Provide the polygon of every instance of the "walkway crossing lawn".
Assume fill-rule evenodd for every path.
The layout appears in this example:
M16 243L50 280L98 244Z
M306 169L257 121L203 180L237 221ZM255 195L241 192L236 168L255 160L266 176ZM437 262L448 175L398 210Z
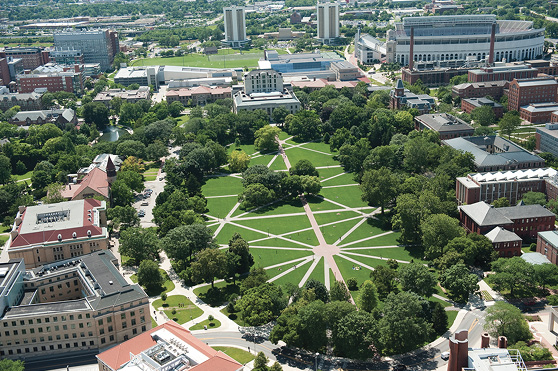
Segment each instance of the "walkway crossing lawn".
M383 233L388 232L377 227L372 223L376 220L370 219L363 223L358 227L348 236L339 243L340 247L349 243L377 235ZM372 245L375 246L382 246L380 245ZM365 244L364 246L369 246ZM390 245L389 243L385 245ZM354 245L350 245L351 247Z
M440 303L443 307L447 307L451 306L451 303L447 302L436 297L433 296L428 299L428 300L432 302L436 302ZM449 312L448 315L449 317ZM449 321L449 318L448 319ZM451 327L451 324L450 325Z
M271 154L267 154L259 155L259 154L254 157L251 157L250 161L249 166L260 165L265 165L267 166L268 164L273 158L276 154L277 153L273 153Z
M334 256L334 259L345 281L352 277L356 278L358 283L357 286L359 288L365 280L370 280L370 270L364 267L359 270L355 270L353 269L357 264L347 260L340 256ZM357 290L352 292L353 293L358 292L358 288ZM356 297L359 295L354 295L352 296Z
M224 176L222 177L214 177L206 178L206 182L202 187L202 192L205 197L226 195L239 194L243 191L242 180L238 178L230 176Z
M330 188L322 189L320 193L325 198L342 204L348 207L368 207L369 205L361 199L361 191L358 185L350 186L338 188Z
M254 266L264 267L264 268L285 262L312 255L312 252L308 250L305 251L297 250L275 249L259 248L250 247L250 252L254 258Z
M293 166L299 161L303 159L307 159L316 167L321 166L338 165L339 163L333 159L333 155L328 155L308 150L301 148L286 148L285 152L292 166Z
M399 246L401 247L387 248L363 249L354 250L349 247L341 249L343 254L355 253L379 257L383 258L399 260L408 261L414 260L415 262L426 263L417 255L421 255L419 251L413 251L412 247L407 247Z
M332 225L324 226L320 227L320 228L325 239L328 244L332 244L339 240L344 235L360 221L358 220L350 220L345 222L337 223Z
M292 216L272 218L266 218L246 220L237 220L236 223L268 233L277 235L312 227L306 215L298 215L296 216Z
M308 198L307 196L307 201L310 207L313 212L331 210L336 210L343 209L343 207L330 202L325 200L321 197L317 196L309 196Z
M237 361L238 362L242 364L245 364L252 361L255 357L255 356L248 352L241 349L230 347L215 346L214 349L218 351L221 351Z
M260 215L271 215L290 214L297 213L302 215L304 212L300 199L296 198L291 198L277 201L266 207L262 207L257 209L248 210L244 210L238 209L233 214L233 216L238 216L248 211L252 211L242 217L254 217Z
M163 299L158 299L153 302L152 305L156 310L163 308L169 308L178 307L183 304L186 306L195 306L186 296L182 295L172 295L168 296L166 301L161 300Z
M401 232L394 232L388 234L360 242L352 244L345 247L368 247L383 246L387 246L398 245L399 243L396 239L400 238ZM339 245L343 246L349 243L346 239ZM385 233L387 231L381 231L381 233Z
M226 224L221 230L219 234L217 235L215 239L218 244L227 244L236 231L247 241L258 239L267 236L267 233L260 233L250 230L236 226L237 225Z
M238 196L234 195L236 196L229 197L211 198L207 199L207 208L208 210L207 214L220 218L224 218L230 211L238 201Z
M331 154L330 145L322 142L308 142L310 143L306 143L301 146L303 148L307 148Z
M275 237L268 238L266 236L264 240L254 240L250 241L250 246L253 247L263 246L268 247L280 247L301 248L306 249L307 247L291 241L287 239L287 240ZM300 233L306 234L306 231Z
M334 178L327 180L326 181L322 180L322 187L336 186L343 185L354 184L358 183L354 180L354 174L350 173L345 173ZM343 192L343 189L339 189L338 192Z
M251 155L257 152L254 145L252 144L242 145L239 147L235 147L237 146L233 144L227 147L227 149L228 154L229 154L236 150L242 150L249 155Z
M298 286L300 282L304 276L311 265L312 261L311 260L303 264L304 263L300 263L296 264L296 269L289 273L281 277L274 281L273 281L276 285L283 286L290 282L295 285ZM292 267L292 266L284 266L283 271Z
M283 159L281 155L279 155L273 162L269 168L273 170L287 170L287 168Z
M322 225L335 222L357 217L360 219L362 217L357 213L352 211L346 210L348 211L344 211L329 213L315 213L314 215L318 225L322 226ZM355 223L359 220L355 219Z
M315 246L319 244L316 236L314 231L311 229L309 229L304 231L293 233L288 234L283 237L285 237L291 240L298 241L308 245ZM303 247L305 246L301 246L299 247Z
M325 284L324 269L324 258L320 256L320 259L318 263L308 278L309 279L313 279L321 282Z
M340 174L344 172L344 169L341 167L335 167L333 168L316 169L318 170L320 180L322 181L333 176ZM325 185L327 184L322 184Z

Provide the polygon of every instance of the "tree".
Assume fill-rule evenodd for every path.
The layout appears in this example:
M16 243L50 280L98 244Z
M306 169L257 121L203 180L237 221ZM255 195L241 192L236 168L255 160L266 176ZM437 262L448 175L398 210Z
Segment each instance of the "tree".
M383 299L387 297L390 293L396 290L397 286L396 279L397 275L396 271L386 266L381 265L377 266L375 270L370 272L370 276L377 289L379 297Z
M452 298L458 302L467 302L470 294L471 294L478 290L478 277L474 274L470 274L469 269L463 264L456 264L445 270L441 277L440 281L441 285L450 291Z
M241 202L241 208L246 209L264 205L269 203L275 199L275 193L269 189L265 186L259 183L255 183L247 186L239 197L239 201Z
M397 176L392 173L388 168L383 167L378 170L369 170L364 173L360 187L362 191L362 200L367 202L370 204L380 205L382 214L384 213L384 207L392 201L394 200L397 195L397 190L399 183Z
M282 106L275 108L272 113L272 118L273 122L278 124L282 124L285 122L285 118L289 115L289 112L285 107Z
M332 330L332 341L334 348L334 353L339 356L363 360L373 358L378 356L376 340L378 338L377 333L377 323L372 315L363 311L358 312L353 311L340 319L335 325Z
M537 192L529 191L523 195L522 201L527 205L529 205L538 204L543 206L547 203L545 194L541 192Z
M193 255L211 246L213 239L213 232L203 224L195 223L190 225L181 225L171 230L161 239L160 244L169 257L174 260L181 261L191 261Z
M471 110L471 116L475 122L481 126L488 126L494 123L495 119L495 115L492 106L484 105Z
M384 315L379 322L380 341L386 354L400 354L414 349L426 342L430 337L433 331L432 324L423 317L423 309L420 298L415 293L403 291L397 294L393 293L389 294L385 302L383 311Z
M363 284L360 289L360 295L358 298L358 302L359 308L365 311L370 312L377 306L378 302L378 294L377 289L373 282L367 279Z
M536 282L541 286L542 286L543 290L547 288L545 287L558 284L558 266L550 263L546 263L544 264L540 264L534 265L534 273Z
M67 201L61 194L65 187L62 183L52 183L47 186L47 194L46 196L42 198L43 203L48 204L57 203Z
M236 306L240 313L240 316L247 325L251 326L257 326L265 324L276 318L286 306L286 302L281 288L271 283L264 283L264 284L248 289L237 302Z
M313 110L299 110L296 114L287 116L285 122L288 132L295 137L296 140L307 141L317 138L321 132L321 120L317 113Z
M272 371L281 371L283 370L281 365L277 361L273 363L269 370Z
M521 288L522 289L527 290L532 287L536 281L535 272L533 265L527 262L520 257L516 256L511 258L500 258L492 263L492 269L495 273L488 278L497 290L510 290L510 297L515 297L516 290Z
M229 162L229 169L236 173L245 171L247 169L250 162L250 156L242 150L236 150L231 152Z
M6 371L24 371L24 362L19 360L12 360L4 358L5 359L0 359L0 369Z
M486 311L487 315L485 319L485 324L484 329L493 337L505 336L510 344L513 344L519 341L526 341L532 339L532 334L527 323L520 310L511 304L503 301L496 301L493 306L489 307Z
M144 189L143 176L139 173L132 171L119 171L116 178L117 180L122 182L128 186L132 190L139 193Z
M134 197L132 191L124 181L120 180L117 180L112 183L111 188L111 192L112 202L113 206L128 206L132 204Z
M96 128L101 131L110 123L109 118L109 111L107 107L103 103L99 102L86 103L82 108L82 112L84 120L87 124L95 124Z
M241 237L241 235L235 232L235 233L229 242L229 248L227 252L227 256L229 269L229 273L234 279L237 274L241 274L249 271L252 266L253 266L254 262L253 256L250 254L249 247L248 243Z
M465 233L463 229L459 224L459 220L456 219L444 214L435 214L430 216L421 223L421 230L423 234L422 241L425 248L425 254L428 260L433 260L443 255L449 241L457 237L463 236Z
M265 269L260 267L252 267L248 276L243 280L241 284L240 290L241 296L250 289L260 286L267 282L269 278L267 274Z
M124 140L117 145L116 150L116 154L120 156L128 157L129 156L133 156L139 158L144 158L145 156L146 147L142 142L134 140Z
M109 208L107 211L107 215L108 219L112 220L113 226L121 231L125 230L131 227L135 227L139 226L140 219L135 208L129 205L127 206L117 206L113 208Z
M2 154L1 156L0 154L0 182L1 184L5 184L10 180L12 168L10 160L8 157Z
M146 149L146 155L147 159L151 160L158 161L163 157L167 156L169 153L168 148L163 143L159 141L155 141L155 142L148 145Z
M164 282L164 278L159 270L158 264L151 260L144 260L140 263L137 274L138 284L139 284L145 287L147 291L157 290L162 286Z
M499 122L499 128L503 133L508 135L509 139L511 135L521 123L521 119L517 111L510 111L505 113Z
M137 264L144 260L158 260L159 256L159 250L157 242L157 236L153 228L149 228L145 229L140 227L132 227L121 232L120 237L119 253L127 256L134 260L136 264Z
M259 352L256 357L254 361L254 366L253 370L256 371L268 371L267 362L268 364L268 359L263 352Z
M182 103L178 101L174 101L168 106L168 110L169 114L173 117L177 117L181 115L181 113L184 108L183 104Z
M282 131L278 128L273 126L267 125L257 130L254 134L255 138L254 145L257 150L263 152L268 152L277 151L278 147L278 143L276 139L277 135Z
M215 278L223 278L226 272L226 265L227 263L225 253L221 250L214 248L207 248L202 250L196 254L196 260L191 265L192 281L197 282L202 282L211 283L211 287L214 288L214 282Z
M433 306L432 313L432 321L433 328L436 334L441 335L447 331L448 327L448 316L443 305L438 302L431 302L431 306Z
M509 207L510 205L509 199L505 197L500 197L502 198L497 199L492 202L492 205L497 208L502 207Z
M305 289L308 290L313 289L315 294L316 300L320 300L324 303L325 303L329 302L330 296L329 298L329 293L325 285L320 281L313 279L308 279L305 285Z
M121 166L120 171L131 171L139 173L143 173L145 171L145 167L142 160L134 156L129 156L123 161Z
M348 302L351 296L344 282L342 281L335 281L332 286L330 290L330 300L333 301L339 301Z
M398 275L403 291L411 291L427 298L436 292L437 281L435 275L429 271L427 267L419 263L409 263L401 266L398 271Z
M303 175L314 176L316 177L320 175L314 166L310 161L306 159L301 159L303 160L300 160L293 166L289 169L289 173L292 175Z

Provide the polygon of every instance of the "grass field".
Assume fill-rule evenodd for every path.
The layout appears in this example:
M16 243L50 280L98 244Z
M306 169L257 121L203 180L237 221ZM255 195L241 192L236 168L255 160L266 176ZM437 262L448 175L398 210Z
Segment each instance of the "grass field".
M174 290L175 286L173 282L169 278L167 272L160 268L159 270L165 279L163 285L164 286L159 289L151 290L146 289L146 293L150 296L155 296L170 292L170 291ZM130 278L134 283L137 283L137 275L133 274Z
M200 322L195 325L191 326L189 329L190 331L199 330L203 330L205 325L206 327L207 325L207 330L219 328L221 325L220 321L216 319L214 319L211 321L208 319L205 320Z
M203 314L203 311L183 295L170 295L164 303L162 299L158 299L153 302L153 307L158 310L163 309L166 315L171 319L176 318L178 323L182 324L200 316Z
M137 66L168 65L198 67L225 68L234 68L257 67L259 59L263 57L263 51L257 51L253 50L241 53L231 51L230 49L224 49L232 54L227 54L220 50L222 53L215 55L206 55L199 53L186 54L186 55L178 57L159 57L135 60L130 65Z
M242 364L245 364L251 362L255 357L255 356L248 352L241 349L231 347L217 346L212 347L216 350L221 351L237 361L238 362Z

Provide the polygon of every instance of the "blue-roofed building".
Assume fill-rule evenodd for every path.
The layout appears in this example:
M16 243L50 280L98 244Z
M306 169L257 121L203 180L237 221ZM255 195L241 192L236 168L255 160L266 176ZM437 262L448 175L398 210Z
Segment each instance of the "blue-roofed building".
M550 123L545 125L545 127L540 127L536 128L536 135L535 133L536 141L536 149L542 152L547 152L553 155L558 158L558 123ZM554 115L558 114L557 111Z
M558 231L554 230L552 231L548 231L538 232L537 245L536 252L540 253L546 257L550 262L554 264L558 264Z
M445 140L442 143L458 150L473 154L476 167L479 172L489 171L510 170L537 168L545 167L545 160L521 147L511 141L499 136L478 136L476 137L462 137Z

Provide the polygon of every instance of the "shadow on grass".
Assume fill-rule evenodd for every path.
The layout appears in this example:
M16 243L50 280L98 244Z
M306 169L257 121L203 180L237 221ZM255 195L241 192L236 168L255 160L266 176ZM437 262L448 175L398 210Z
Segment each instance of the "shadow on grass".
M155 288L153 287L145 288L145 290L146 294L151 297L154 296L159 296L167 289L163 286Z
M221 306L224 303L229 300L231 294L240 294L240 287L237 285L231 283L221 288L216 287L214 288L209 288L209 290L203 293L199 293L198 297L210 306L215 307Z
M302 204L300 200L301 199L295 198L297 199L286 199L279 201L275 202L272 204L262 208L255 210L252 211L253 214L264 214L277 208L283 206L289 205L289 206L302 208Z

